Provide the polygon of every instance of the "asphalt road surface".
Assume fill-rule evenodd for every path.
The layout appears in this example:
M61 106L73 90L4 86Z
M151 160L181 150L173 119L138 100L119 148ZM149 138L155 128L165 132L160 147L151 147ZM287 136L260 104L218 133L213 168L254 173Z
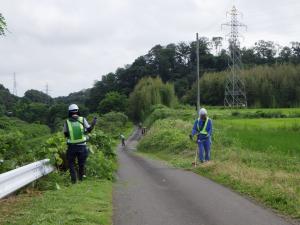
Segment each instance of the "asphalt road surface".
M113 205L114 203L114 215L113 219L114 225L284 225L291 224L286 221L269 210L262 207L232 191L210 180L190 172L172 168L169 167L160 162L143 158L132 153L135 149L139 137L139 133L135 132L128 141L125 149L119 146L119 163L118 180L114 188Z

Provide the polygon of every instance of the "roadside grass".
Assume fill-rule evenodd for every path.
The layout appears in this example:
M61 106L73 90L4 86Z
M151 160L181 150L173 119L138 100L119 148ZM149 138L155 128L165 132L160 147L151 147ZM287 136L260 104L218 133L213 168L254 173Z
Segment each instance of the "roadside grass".
M188 137L193 123L193 118L181 120L179 112L177 119L174 112L169 112L172 118L160 119L154 121L152 126L148 133L138 145L138 150L146 155L164 160L179 168L190 170L210 178L239 192L247 195L283 214L296 218L300 218L300 149L299 140L300 132L297 125L300 123L300 118L244 119L231 117L214 120L214 132L212 150L212 161L194 168L191 163L194 161L195 151L197 147L195 143L190 141ZM223 114L223 110L219 109L219 114ZM156 117L159 118L158 111Z
M0 215L0 224L7 225L69 225L80 224L91 225L95 224L108 225L112 223L111 219L112 215L112 181L96 180L87 180L81 183L67 187L63 187L59 190L48 191L43 193L35 192L31 194L23 195L5 200L1 200Z
M218 118L233 118L231 117L240 118L299 118L300 116L300 108L273 108L263 109L265 108L258 109L254 108L240 109L229 109L217 108L213 107L213 108L208 107L211 116L213 117Z
M81 183L74 185L70 184L69 172L54 172L23 189L18 192L19 194L0 201L0 225L56 225L60 224L67 225L82 224L91 225L95 224L108 225L112 225L112 192L113 180L102 180L89 175L87 170L88 179ZM114 120L109 120L110 118L104 121L106 127L97 126L96 130L106 128L105 134L108 134L111 140L110 145L113 150L119 142L119 131L126 135L124 136L129 136L133 129L133 124L129 121L123 122L119 122L119 117L124 117L119 113L116 114L110 114L110 116L114 116ZM86 164L92 168L90 169L97 170L100 161L95 161L97 165ZM113 166L113 170L117 169L116 160L111 163L106 165ZM34 139L34 142L45 141L43 137ZM87 163L91 162L94 156L90 155ZM103 170L104 175L108 170ZM102 154L102 159L105 160Z

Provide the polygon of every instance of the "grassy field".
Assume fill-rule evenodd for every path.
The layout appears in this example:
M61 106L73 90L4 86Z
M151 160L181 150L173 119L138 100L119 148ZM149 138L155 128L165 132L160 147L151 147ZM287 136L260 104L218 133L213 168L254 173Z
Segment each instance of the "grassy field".
M152 124L151 129L138 146L138 150L151 156L165 160L177 167L188 169L217 181L253 198L262 203L282 213L296 218L300 218L300 129L300 119L296 115L300 109L257 110L253 109L237 111L233 111L218 109L213 109L209 110L211 118L214 118L214 129L212 153L212 161L194 169L191 164L194 158L196 144L190 141L188 137L195 117L195 112L191 109L178 109L156 108L145 123Z
M0 215L0 224L7 225L75 225L73 224L91 225L95 224L107 225L111 225L112 207L112 182L108 181L94 180L95 181L89 180L69 187L65 187L59 190L48 191L42 194L35 192L6 200L1 200Z

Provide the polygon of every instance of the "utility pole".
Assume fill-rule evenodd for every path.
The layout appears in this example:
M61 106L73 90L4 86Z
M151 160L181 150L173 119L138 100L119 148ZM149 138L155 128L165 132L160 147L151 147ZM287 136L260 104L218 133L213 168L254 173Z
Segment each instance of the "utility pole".
M222 25L222 29L224 25L226 27L230 27L230 33L226 35L229 39L229 49L230 58L228 64L230 69L230 73L227 78L225 82L225 91L224 106L227 107L232 108L247 107L247 101L244 81L240 77L240 70L242 65L240 51L240 43L239 38L240 40L239 28L243 27L247 29L247 26L239 22L238 17L240 13L234 5L233 8L226 14L230 16L230 21Z
M197 32L196 34L196 49L197 65L197 114L199 113L200 107L200 76L199 55L199 37Z
M14 71L13 78L13 95L17 96L17 83L16 78L16 74Z

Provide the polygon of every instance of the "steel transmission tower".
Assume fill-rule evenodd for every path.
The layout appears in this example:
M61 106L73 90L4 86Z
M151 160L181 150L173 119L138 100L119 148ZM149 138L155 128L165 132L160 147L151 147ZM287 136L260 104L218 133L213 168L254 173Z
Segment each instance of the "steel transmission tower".
M46 83L45 90L45 92L44 92L47 96L46 102L44 103L49 104L50 103L50 99L51 99L50 95L51 89L50 91L48 83Z
M17 96L17 86L16 75L14 72L13 77L13 93L12 94L16 96Z
M49 86L47 82L46 84L45 91L46 95L49 95Z
M247 28L246 25L239 22L238 17L241 15L234 5L233 8L226 14L230 16L230 20L226 23L222 24L222 28L225 27L230 27L230 33L226 35L229 41L229 52L230 58L228 64L230 69L230 73L229 73L225 83L225 89L224 106L232 108L239 107L247 107L247 101L244 81L240 77L240 70L242 65L240 51L240 43L239 39L241 38L239 31L240 28Z

